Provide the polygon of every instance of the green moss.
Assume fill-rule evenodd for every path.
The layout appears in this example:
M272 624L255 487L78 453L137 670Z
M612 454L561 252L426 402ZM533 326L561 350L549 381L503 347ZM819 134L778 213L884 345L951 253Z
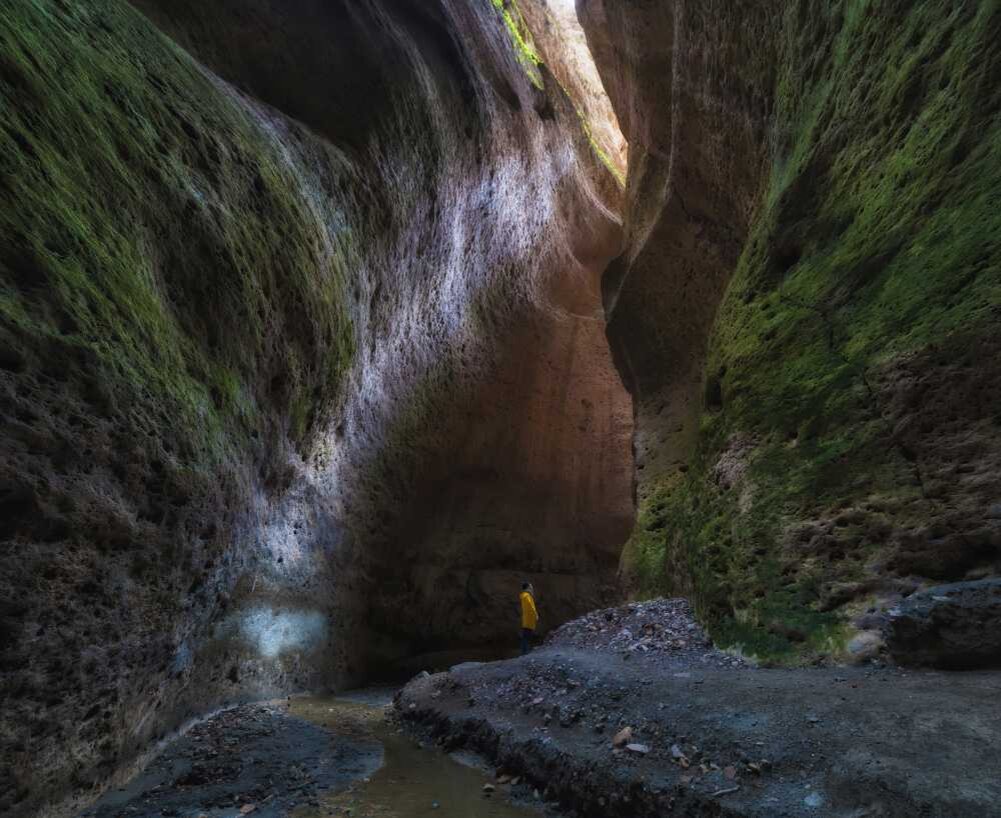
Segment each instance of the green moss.
M58 348L81 350L142 427L171 431L186 440L195 460L219 462L232 447L231 437L258 433L266 415L284 416L286 406L295 406L287 427L303 446L319 421L313 407L332 403L353 351L344 293L352 259L345 251L328 260L318 221L286 156L243 107L212 83L195 64L126 3L53 4L39 0L16 0L0 25L0 182L7 204L0 216L0 339L33 361Z
M718 380L724 410L703 415L698 449L685 477L652 489L629 549L647 593L690 587L700 611L721 639L773 659L795 660L838 651L846 633L835 612L821 611L824 592L832 583L863 577L882 545L859 534L839 561L790 553L783 534L799 521L822 518L874 494L920 500L912 467L895 446L871 379L876 371L904 355L950 344L961 335L967 347L996 333L1001 293L1001 215L996 194L1001 187L1001 55L995 47L1001 28L998 3L986 0L956 8L932 4L894 5L894 13L863 12L864 2L826 3L822 11L786 10L782 59L776 85L776 154L763 204L719 312L709 351L708 378ZM742 509L737 490L723 491L712 480L711 467L737 434L754 442L744 486L751 496Z
M532 83L541 90L545 88L541 74L538 68L541 63L541 59L533 45L531 35L517 4L517 0L491 0L494 7L504 22L519 61Z
M575 105L582 128L590 146L595 155L615 179L620 188L624 188L626 181L625 174L621 171L608 154L594 137L592 130L585 114Z
M540 90L545 90L545 83L540 70L543 60L535 48L529 28L515 0L490 0L503 20L520 63L525 70L531 82ZM620 188L625 188L625 176L595 138L587 118L565 86L559 83L561 90L574 107L580 121L580 126L591 149L596 157L613 176ZM550 75L558 82L556 76Z

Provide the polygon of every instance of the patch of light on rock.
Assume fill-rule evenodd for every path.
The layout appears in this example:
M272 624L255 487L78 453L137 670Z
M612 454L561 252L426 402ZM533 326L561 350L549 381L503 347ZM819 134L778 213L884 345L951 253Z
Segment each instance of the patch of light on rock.
M327 634L327 622L325 617L317 612L280 612L267 608L256 608L245 613L240 624L241 635L245 641L254 646L259 654L266 658L274 658L285 652L292 651L303 651L324 644Z

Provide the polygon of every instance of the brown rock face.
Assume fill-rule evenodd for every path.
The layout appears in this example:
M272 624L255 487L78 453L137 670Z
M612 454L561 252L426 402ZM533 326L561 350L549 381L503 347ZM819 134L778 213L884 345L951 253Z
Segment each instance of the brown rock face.
M0 812L66 811L127 772L150 740L218 702L350 684L382 664L419 651L514 643L521 578L535 581L544 624L553 625L608 597L632 516L631 405L606 348L600 274L619 246L618 187L592 151L573 106L550 76L533 83L499 11L491 3L180 2L102 0L85 6L18 1L0 24L4 162L0 186L17 203L0 220L0 568L3 692Z
M605 301L609 316L609 334L621 372L637 398L636 458L642 477L640 491L655 477L675 473L693 449L700 410L707 341L723 292L741 253L760 190L765 151L764 136L771 105L768 34L772 18L767 4L741 10L739 20L718 3L619 4L587 0L578 3L578 12L631 152L625 207L625 253L611 265L605 277Z
M630 436L632 427L631 406L610 361L595 278L586 288L567 276L547 304L507 332L495 373L478 390L465 408L467 423L442 455L425 463L396 538L388 551L375 589L380 626L430 650L485 645L508 640L513 627L511 590L527 578L535 584L544 628L566 620L575 609L590 608L616 595L616 572L622 545L632 526ZM414 621L399 618L400 608L415 613Z

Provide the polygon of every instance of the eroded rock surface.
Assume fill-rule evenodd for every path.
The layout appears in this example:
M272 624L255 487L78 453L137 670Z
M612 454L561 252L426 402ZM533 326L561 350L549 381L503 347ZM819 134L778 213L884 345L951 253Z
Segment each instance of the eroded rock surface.
M152 738L219 702L299 689L340 686L401 655L445 645L490 644L510 638L518 581L533 578L552 624L600 602L611 592L619 548L631 525L631 407L608 353L599 293L601 270L619 246L618 186L591 149L573 105L552 78L529 71L501 11L491 3L197 2L16 0L0 20L0 190L0 544L3 697L0 812L25 815L119 781Z
M521 14L532 37L532 43L547 68L574 101L600 157L620 180L624 181L628 162L628 146L594 60L587 38L578 18L574 0L518 0L517 4L509 4Z
M1001 123L999 11L988 1L953 7L891 3L860 13L849 3L616 2L612 0L577 0L578 12L629 147L625 251L604 276L610 342L635 401L639 520L623 562L634 588L689 595L716 637L760 656L841 656L853 630L842 623L891 606L905 593L935 581L972 579L998 573L1001 545L988 513L1001 496L998 404L1001 314L1001 245L997 243Z
M338 687L411 653L492 646L512 639L517 583L534 580L545 624L555 624L614 597L620 548L632 526L634 473L641 512L623 563L634 589L688 594L713 637L763 657L878 656L885 610L929 582L973 580L1001 572L996 508L1001 497L1001 252L997 192L1001 185L1001 13L991 0L960 5L891 3L863 14L851 3L577 1L577 10L612 110L599 92L565 0L217 2L13 0L0 21L0 642L0 811L65 813L124 776L148 744L192 714L226 701L307 688ZM628 143L629 173L624 193L615 179Z
M965 669L981 667L1001 667L1001 579L993 579L936 586L910 596L889 612L887 642L891 655L902 664L934 666L955 669Z

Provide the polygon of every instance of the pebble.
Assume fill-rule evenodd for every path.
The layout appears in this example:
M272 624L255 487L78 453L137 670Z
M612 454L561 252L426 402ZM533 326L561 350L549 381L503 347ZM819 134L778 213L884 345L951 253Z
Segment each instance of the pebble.
M805 797L803 803L807 806L813 808L818 808L824 805L824 798L818 793L814 792Z

